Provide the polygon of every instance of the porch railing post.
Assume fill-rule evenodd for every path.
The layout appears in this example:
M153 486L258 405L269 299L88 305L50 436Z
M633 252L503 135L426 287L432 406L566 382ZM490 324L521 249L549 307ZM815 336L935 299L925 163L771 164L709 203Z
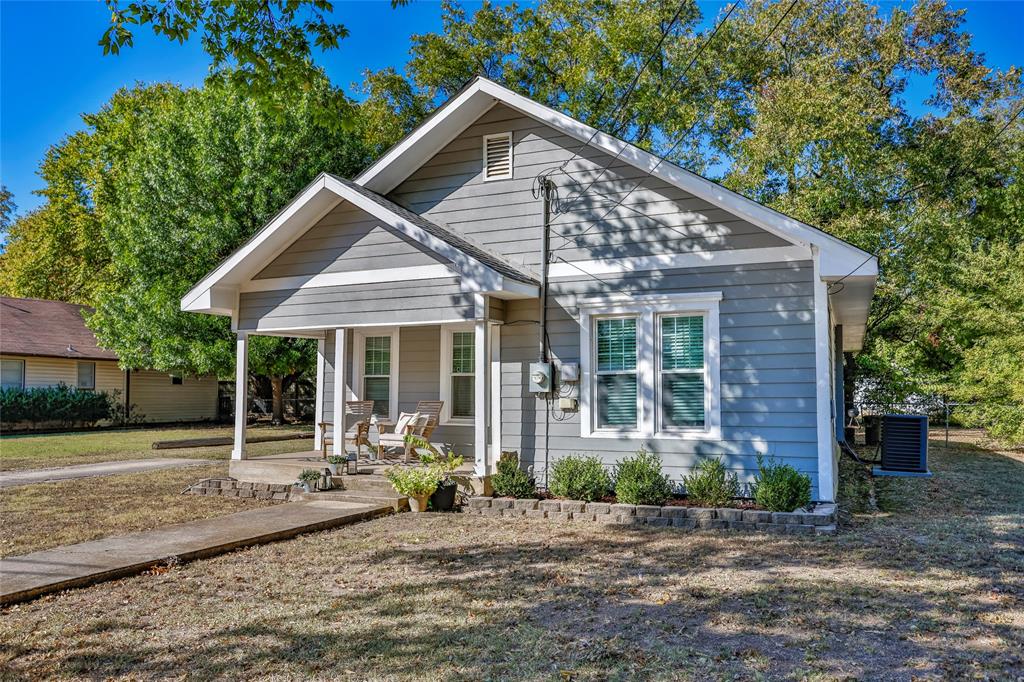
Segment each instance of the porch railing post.
M240 331L237 336L236 347L236 370L234 442L231 456L233 460L246 460L246 437L248 402L247 391L248 369L248 334Z

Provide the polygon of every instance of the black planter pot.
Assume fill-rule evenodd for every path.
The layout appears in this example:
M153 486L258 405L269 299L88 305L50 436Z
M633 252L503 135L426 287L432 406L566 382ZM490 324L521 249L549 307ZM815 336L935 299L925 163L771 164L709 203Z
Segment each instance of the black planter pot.
M440 484L430 498L431 509L434 511L450 511L454 508L458 486L453 480Z

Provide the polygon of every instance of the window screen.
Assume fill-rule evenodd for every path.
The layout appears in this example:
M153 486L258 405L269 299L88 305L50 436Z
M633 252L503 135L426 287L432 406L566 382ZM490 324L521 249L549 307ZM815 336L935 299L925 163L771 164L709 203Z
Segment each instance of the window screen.
M79 362L77 365L77 387L82 390L95 390L95 373L96 365L92 362Z

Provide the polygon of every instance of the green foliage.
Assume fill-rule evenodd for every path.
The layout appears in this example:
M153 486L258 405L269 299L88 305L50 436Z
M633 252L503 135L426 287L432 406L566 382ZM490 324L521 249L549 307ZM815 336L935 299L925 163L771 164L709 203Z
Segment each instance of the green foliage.
M711 507L719 507L727 505L732 499L739 496L740 488L737 477L734 473L730 473L721 460L716 458L701 460L693 475L684 477L684 484L687 497L703 505Z
M769 511L790 512L808 505L811 501L811 481L808 476L799 472L789 464L779 464L771 459L766 463L760 455L757 460L759 470L752 487L755 503Z
M491 481L495 495L504 497L525 498L536 498L536 486L534 480L529 477L527 473L520 468L518 455L511 453L502 453L497 466L497 471Z
M346 464L348 460L346 456L338 455L331 455L326 458L328 463L336 466L339 465Z
M556 461L551 468L548 490L558 498L591 502L599 499L608 494L612 486L611 478L603 466L599 458L592 456L570 455Z
M617 462L614 474L616 497L620 503L631 504L661 505L674 493L667 475L662 473L661 457L642 448L633 456Z
M323 79L323 72L312 63L314 50L325 51L337 49L341 40L349 35L345 26L330 19L332 5L324 0L234 0L230 2L172 2L136 0L124 6L119 0L105 0L110 13L110 24L99 41L104 54L118 54L122 48L133 46L133 26L150 25L155 33L181 45L201 31L201 45L211 59L209 83L244 92L268 113L278 112L290 93L308 91ZM353 109L348 99L338 89L324 92L319 104L310 113L321 126L336 128L352 121Z
M55 386L28 388L0 388L0 418L5 429L29 423L35 426L41 424L58 424L65 427L90 426L98 422L116 418L121 410L116 395L103 392L77 390L62 383Z
M436 471L440 482L446 483L451 480L451 476L464 462L464 458L450 451L446 456L441 456L429 451L420 454L420 462ZM413 442L418 447L427 447L427 442L420 437L412 435L407 435L405 440Z
M319 470L313 469L304 469L299 473L298 479L300 482L312 485L318 482L321 478L322 474Z
M427 496L432 495L440 483L441 479L439 471L433 467L392 467L386 471L385 476L391 483L395 490L400 494L412 497Z

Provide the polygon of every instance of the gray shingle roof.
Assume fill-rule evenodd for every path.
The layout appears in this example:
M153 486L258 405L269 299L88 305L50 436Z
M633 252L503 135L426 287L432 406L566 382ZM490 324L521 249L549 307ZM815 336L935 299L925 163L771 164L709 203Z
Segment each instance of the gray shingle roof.
M382 207L437 238L445 242L502 275L517 281L534 285L539 284L538 277L524 268L518 268L500 256L489 251L471 241L465 236L449 228L443 227L368 189L340 176L330 175L334 179L378 204Z

